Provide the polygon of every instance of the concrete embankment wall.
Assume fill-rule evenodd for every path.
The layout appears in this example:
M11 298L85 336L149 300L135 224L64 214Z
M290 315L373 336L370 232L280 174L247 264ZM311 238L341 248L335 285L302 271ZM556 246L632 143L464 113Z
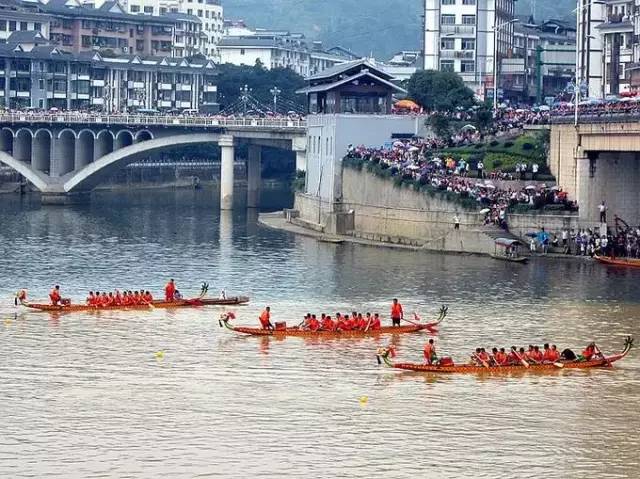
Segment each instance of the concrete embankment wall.
M463 209L455 203L405 187L397 187L391 179L378 177L370 173L349 168L344 168L342 180L342 202L335 204L324 202L320 204L317 197L301 194L296 195L295 209L299 211L299 218L296 223L310 228L346 234L365 239L388 243L410 245L438 251L482 253L487 254L494 252L494 242L481 225L481 215ZM454 229L454 218L457 214L461 224L459 231ZM351 224L349 231L340 231L340 223ZM340 221L341 216L351 217L351 221Z

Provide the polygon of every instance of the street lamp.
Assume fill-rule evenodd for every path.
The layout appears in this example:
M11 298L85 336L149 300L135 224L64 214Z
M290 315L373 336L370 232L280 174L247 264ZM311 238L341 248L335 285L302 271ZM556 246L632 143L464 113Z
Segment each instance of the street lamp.
M577 0L576 8L574 11L576 14L576 66L574 94L574 124L577 128L579 120L579 105L581 98L581 88L583 80L582 75L582 70L580 62L582 34L581 29L581 16L583 11L594 4L606 4L606 2L602 0L591 0L593 1L583 3L584 0Z
M245 84L244 86L240 88L240 97L243 104L243 116L246 116L247 110L247 104L249 100L249 96L252 89L251 89Z
M498 101L497 95L498 93L498 54L497 35L498 31L507 26L511 24L519 22L519 19L513 19L508 21L501 24L496 24L493 29L494 37L493 66L493 87L494 92L493 97L493 105L494 117L497 113Z
M277 115L277 99L281 92L281 90L275 86L273 88L269 90L271 94L273 97L273 113Z

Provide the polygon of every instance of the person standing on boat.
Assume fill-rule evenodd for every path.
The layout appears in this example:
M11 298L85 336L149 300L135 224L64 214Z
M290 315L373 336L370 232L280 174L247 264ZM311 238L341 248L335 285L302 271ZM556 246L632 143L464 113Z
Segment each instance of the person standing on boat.
M266 306L265 310L260 314L259 319L263 329L268 330L273 330L274 328L270 320L270 307Z
M437 359L435 344L434 339L429 339L428 343L425 344L423 351L425 360L425 364L432 365Z
M399 303L397 298L394 298L391 308L391 312L392 326L400 326L400 323L403 318L403 306Z
M170 279L170 280L165 287L165 301L170 302L174 301L175 297L176 287L174 280L175 279Z
M53 289L51 291L49 295L51 302L52 305L58 305L61 301L60 287L59 285L55 285Z
M603 200L598 207L599 211L600 223L606 223L606 216L607 208L604 200Z

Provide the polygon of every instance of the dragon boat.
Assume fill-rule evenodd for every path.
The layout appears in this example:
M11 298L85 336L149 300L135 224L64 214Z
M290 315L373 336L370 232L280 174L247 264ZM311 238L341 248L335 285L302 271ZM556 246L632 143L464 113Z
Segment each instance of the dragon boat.
M432 334L436 334L438 325L443 321L447 314L448 310L448 306L442 306L436 321L429 323L420 323L411 321L406 326L385 326L378 329L358 330L318 330L314 331L298 327L287 327L285 323L275 323L275 329L266 329L255 327L232 326L229 322L236 317L231 313L222 314L219 322L221 327L225 327L233 332L255 336L282 338L292 336L292 337L315 338L355 338L376 336L386 334L397 334L416 333L422 331L426 331Z
M640 268L640 259L628 258L619 257L621 258L615 258L607 256L602 256L594 255L594 258L600 263L612 266L619 266Z
M119 305L99 306L83 304L73 304L69 299L63 299L61 304L55 305L44 303L32 303L26 300L26 291L22 290L16 294L15 301L16 306L20 305L33 310L44 312L57 312L64 313L94 311L137 310L149 310L158 308L164 309L198 307L209 306L228 306L245 304L249 302L249 297L243 296L239 296L220 298L206 298L209 285L203 282L199 296L191 298L171 301L155 300L149 303L130 305Z
M388 367L403 370L419 372L448 374L455 373L478 373L483 374L492 373L496 374L531 371L548 371L564 369L576 369L609 368L615 362L625 357L633 347L633 338L629 335L625 340L622 352L608 356L604 355L588 360L561 360L557 362L536 364L530 363L503 366L467 364L454 364L450 358L442 358L438 364L401 363L392 361L392 348L381 348L377 354L377 360L380 365L383 361Z

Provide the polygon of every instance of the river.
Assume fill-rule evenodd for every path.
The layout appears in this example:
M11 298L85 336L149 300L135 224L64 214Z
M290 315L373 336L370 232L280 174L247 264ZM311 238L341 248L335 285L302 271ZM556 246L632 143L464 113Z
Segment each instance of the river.
M439 255L352 245L327 244L258 226L256 213L243 210L220 215L213 191L101 193L89 205L65 208L41 207L29 199L1 198L0 219L0 477L102 478L191 477L395 478L416 477L591 477L608 478L639 477L640 354L636 350L610 370L572 371L501 376L434 376L394 371L377 366L374 355L378 345L393 340L401 360L420 361L425 334L381 339L307 341L295 338L278 341L237 336L218 327L219 308L88 313L59 316L14 309L11 297L18 288L29 288L29 298L44 298L53 284L61 283L64 295L80 300L90 290L148 288L157 294L170 276L186 295L196 293L202 281L210 282L212 293L247 294L252 300L249 306L235 308L238 324L255 324L258 313L268 303L276 320L298 321L306 312L379 311L387 316L391 297L399 297L406 311L434 317L441 303L450 307L437 340L439 352L464 361L472 348L550 342L577 350L594 338L605 352L621 350L625 334L640 336L640 271L618 270L583 261L536 260L525 266L474 256Z

